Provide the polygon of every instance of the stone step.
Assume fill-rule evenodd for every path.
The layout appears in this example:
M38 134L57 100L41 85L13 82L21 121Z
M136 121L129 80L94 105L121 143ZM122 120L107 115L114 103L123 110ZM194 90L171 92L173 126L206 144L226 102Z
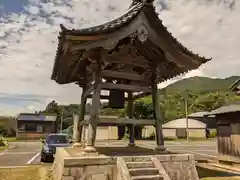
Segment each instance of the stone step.
M151 157L149 156L138 156L136 157L131 156L127 157L124 157L125 162L151 162Z
M162 176L158 175L147 175L143 176L135 176L130 179L132 180L164 180L164 178Z
M135 169L129 169L129 172L131 176L136 176L151 175L157 175L159 172L157 168L137 168Z
M151 161L147 161L145 162L126 162L127 166L129 169L142 168L153 168L154 166L152 162Z

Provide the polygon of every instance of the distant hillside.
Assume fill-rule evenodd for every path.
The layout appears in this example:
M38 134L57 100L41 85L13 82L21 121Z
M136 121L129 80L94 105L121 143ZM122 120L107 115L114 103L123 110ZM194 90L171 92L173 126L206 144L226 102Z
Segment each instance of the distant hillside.
M180 92L188 90L190 91L197 92L205 92L222 91L226 91L231 85L233 83L238 79L240 78L239 76L231 76L231 77L223 79L218 78L216 79L204 77L193 77L181 80L174 83L166 87L166 92L171 92L180 91Z

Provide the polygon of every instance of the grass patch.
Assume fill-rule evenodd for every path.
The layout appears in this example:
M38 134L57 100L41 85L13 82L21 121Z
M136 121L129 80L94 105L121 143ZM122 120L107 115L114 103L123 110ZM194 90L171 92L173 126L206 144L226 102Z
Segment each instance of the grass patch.
M184 138L171 138L167 137L163 139L166 141L190 141L188 142L194 141L192 142L197 141L208 141L215 140L215 138L209 139L198 137L189 137L188 140Z
M10 168L4 168L0 169L0 179L3 180L53 180L48 172L47 168L42 166L30 166L28 167Z
M240 180L240 177L208 177L206 178L202 178L199 180Z
M3 137L3 140L9 142L16 142L17 141L16 137Z
M9 147L5 146L4 147L0 147L0 152L1 152L7 149Z

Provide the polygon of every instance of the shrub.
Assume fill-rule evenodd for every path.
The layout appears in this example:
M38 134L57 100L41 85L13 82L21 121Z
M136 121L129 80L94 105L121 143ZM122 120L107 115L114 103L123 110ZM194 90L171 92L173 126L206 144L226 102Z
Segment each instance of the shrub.
M0 125L0 137L1 135L4 136L7 134L7 130L4 126Z
M218 130L215 129L211 130L210 134L210 138L216 138L217 136L217 131Z
M9 144L5 141L4 140L2 136L0 136L0 147L4 147L8 145Z

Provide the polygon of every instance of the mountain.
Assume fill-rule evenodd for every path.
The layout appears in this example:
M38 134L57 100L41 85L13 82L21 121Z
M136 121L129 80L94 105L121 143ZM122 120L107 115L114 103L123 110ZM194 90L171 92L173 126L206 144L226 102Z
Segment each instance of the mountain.
M181 80L174 83L170 85L165 88L166 92L170 93L171 92L175 92L177 91L182 92L188 90L194 92L206 92L223 91L227 91L232 84L238 79L240 78L239 76L233 76L223 79L217 78L199 77L193 77Z

